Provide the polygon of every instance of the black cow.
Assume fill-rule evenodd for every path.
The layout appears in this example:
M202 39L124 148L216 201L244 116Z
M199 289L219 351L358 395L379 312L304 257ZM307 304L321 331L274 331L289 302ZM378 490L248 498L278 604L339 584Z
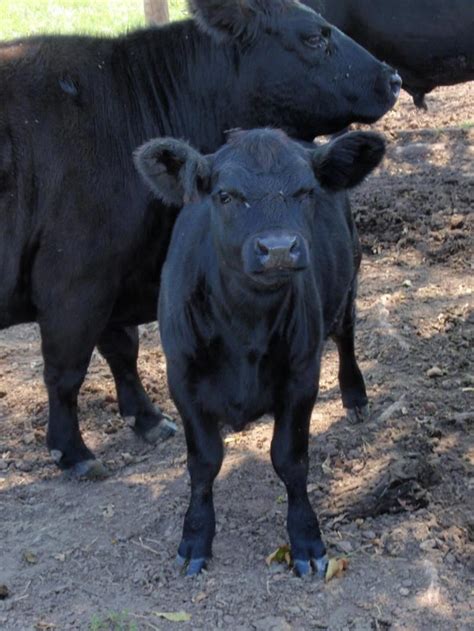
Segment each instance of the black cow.
M292 0L194 0L195 19L113 38L62 36L33 37L0 45L0 328L31 321L39 322L50 410L47 443L53 457L61 468L89 476L102 475L103 468L83 442L78 426L77 397L95 345L110 364L116 383L120 412L135 419L136 432L151 441L168 436L175 429L149 401L137 374L138 335L136 325L155 319L160 273L178 209L177 198L166 211L153 197L133 167L132 151L150 137L168 135L187 138L202 150L212 151L222 144L225 130L237 126L253 127L264 124L282 127L292 135L311 140L315 135L334 130L355 120L375 121L395 103L401 82L392 69L380 62L309 9Z
M474 79L474 0L303 0L305 4L313 8L380 59L385 60L398 69L403 80L403 87L411 95L417 107L427 109L424 95L439 86L456 84Z
M305 149L279 131L257 130L232 133L227 144L215 154L204 157L181 140L165 139L150 141L137 152L136 161L141 173L164 203L181 201L186 204L176 222L163 271L158 313L163 348L166 354L169 386L185 426L191 482L191 497L178 554L189 575L199 573L210 556L215 527L212 486L222 464L223 450L218 424L225 421L237 430L268 412L276 418L271 453L274 469L286 485L288 496L288 530L296 573L307 574L312 563L323 574L326 555L317 520L307 497L308 440L311 412L317 396L321 356L326 337L333 335L340 354L339 380L344 407L357 411L367 404L364 382L354 355L354 304L360 248L347 197L343 191L358 184L380 161L384 152L383 138L371 133L351 133L317 149Z

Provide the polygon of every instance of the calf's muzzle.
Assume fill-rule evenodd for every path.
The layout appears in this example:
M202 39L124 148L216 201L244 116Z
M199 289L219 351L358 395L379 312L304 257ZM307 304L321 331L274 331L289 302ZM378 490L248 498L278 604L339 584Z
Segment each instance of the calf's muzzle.
M250 237L244 246L243 254L246 271L251 274L263 274L271 272L290 272L305 269L308 265L309 260L308 251L308 247L304 238L300 235L296 233L278 233L272 232Z

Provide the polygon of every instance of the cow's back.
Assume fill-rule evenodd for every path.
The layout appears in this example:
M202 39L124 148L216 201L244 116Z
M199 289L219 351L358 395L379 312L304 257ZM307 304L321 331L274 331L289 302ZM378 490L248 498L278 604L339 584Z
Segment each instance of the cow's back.
M399 70L408 89L419 88L428 91L438 85L446 85L474 79L474 3L469 0L372 0L307 0L307 4L321 11L325 18L340 28L379 58L393 65Z

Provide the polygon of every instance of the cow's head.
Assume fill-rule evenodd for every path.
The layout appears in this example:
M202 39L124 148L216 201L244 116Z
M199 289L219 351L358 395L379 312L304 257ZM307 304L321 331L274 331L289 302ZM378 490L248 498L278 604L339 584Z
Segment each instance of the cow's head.
M382 63L314 11L294 0L190 0L190 6L197 23L225 48L237 69L240 82L238 89L239 98L246 108L241 114L239 124L242 128L270 125L284 129L292 136L310 141L314 136L339 130L353 122L373 122L385 114L395 103L400 91L401 81L394 69ZM222 90L228 89L223 78Z
M351 133L320 147L306 148L291 140L282 131L262 129L250 131L237 131L230 134L227 144L214 154L204 157L184 142L172 139L159 139L148 142L135 153L137 168L159 198L166 203L181 204L197 202L207 205L214 244L223 268L244 277L261 286L278 287L309 266L317 228L318 216L330 212L334 198L333 193L353 187L377 166L384 153L384 141L379 135L366 132Z

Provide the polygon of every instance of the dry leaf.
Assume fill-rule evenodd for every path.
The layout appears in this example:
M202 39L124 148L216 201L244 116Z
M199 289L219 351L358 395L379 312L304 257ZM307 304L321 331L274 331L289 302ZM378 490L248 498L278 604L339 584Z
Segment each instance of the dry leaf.
M30 551L25 551L23 554L23 558L27 563L32 564L36 564L38 560L37 555L34 553Z
M109 518L113 517L114 513L115 513L114 506L113 504L109 504L104 507L102 512L104 517Z
M291 563L290 545L286 544L276 549L274 552L267 556L266 561L267 566L269 566L273 563L281 563L281 564L285 563L289 566Z
M330 581L332 578L337 577L348 568L348 560L345 558L333 558L329 560L326 572L325 579L326 582Z
M66 554L64 553L56 553L58 554L54 554L53 557L54 558L59 561L64 562L66 558Z
M330 456L327 456L326 460L322 463L321 467L324 473L328 474L326 475L331 475L332 471L331 466Z
M155 616L166 619L166 620L174 622L185 622L191 620L191 615L183 611L176 612L153 612Z

